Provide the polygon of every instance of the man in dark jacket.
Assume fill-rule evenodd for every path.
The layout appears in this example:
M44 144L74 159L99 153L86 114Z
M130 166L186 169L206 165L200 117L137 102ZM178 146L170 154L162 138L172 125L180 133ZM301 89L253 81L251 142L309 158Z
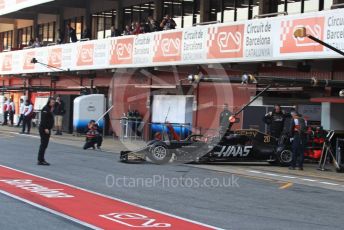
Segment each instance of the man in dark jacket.
M67 24L67 28L70 41L70 42L74 42L73 43L78 41L76 33L76 30L69 24Z
M52 129L54 124L54 120L53 111L55 103L55 99L50 97L47 103L43 108L41 112L41 121L39 127L39 132L41 140L41 143L39 148L38 157L38 165L44 165L49 166L50 164L49 163L45 161L45 152L48 146L51 133L51 129Z
M58 96L56 97L56 101L55 103L53 112L54 116L54 124L56 131L55 135L62 135L63 119L63 117L65 113L65 105L63 101L60 96Z
M220 135L224 135L227 131L229 127L230 123L229 119L232 114L229 110L228 108L228 104L224 104L224 109L221 113L219 119L220 131Z
M295 111L292 111L291 114L292 118L290 124L289 132L291 135L292 149L292 153L293 151L291 166L288 168L294 170L296 166L296 162L298 164L298 168L299 170L303 170L304 153L304 149L306 142L306 133L307 129L305 120Z
M269 134L274 137L278 138L280 137L283 130L285 118L285 114L281 109L280 105L276 104L273 111L268 113L264 116L263 120L269 127Z

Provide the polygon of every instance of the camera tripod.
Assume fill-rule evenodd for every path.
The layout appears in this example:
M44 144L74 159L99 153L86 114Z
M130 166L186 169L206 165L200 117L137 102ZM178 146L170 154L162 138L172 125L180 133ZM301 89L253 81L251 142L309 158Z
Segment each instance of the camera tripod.
M334 136L335 132L332 130L330 130L326 136L325 142L324 142L321 155L318 166L318 170L324 171L329 170L325 168L328 157L329 155L331 159L332 157L332 161L337 170L341 168L340 167L337 161L332 147L331 142Z

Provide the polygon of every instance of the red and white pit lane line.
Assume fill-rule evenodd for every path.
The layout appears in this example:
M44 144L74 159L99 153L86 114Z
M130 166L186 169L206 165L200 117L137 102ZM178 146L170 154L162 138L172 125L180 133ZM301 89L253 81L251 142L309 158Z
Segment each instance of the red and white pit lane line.
M94 229L114 229L118 230L127 229L178 229L199 230L218 229L218 228L183 218L142 206L86 190L78 187L35 175L0 165L0 192L6 195L50 212Z

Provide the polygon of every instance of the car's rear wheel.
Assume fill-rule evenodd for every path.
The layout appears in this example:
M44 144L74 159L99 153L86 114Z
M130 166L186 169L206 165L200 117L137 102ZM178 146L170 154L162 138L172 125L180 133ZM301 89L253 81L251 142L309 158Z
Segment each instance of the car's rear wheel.
M168 163L171 159L172 158L172 154L169 150L165 145L158 145L160 144L153 146L150 149L148 154L147 155L148 157L153 163L160 164Z
M278 153L278 159L281 166L289 166L291 164L292 160L292 151L287 149L283 150Z

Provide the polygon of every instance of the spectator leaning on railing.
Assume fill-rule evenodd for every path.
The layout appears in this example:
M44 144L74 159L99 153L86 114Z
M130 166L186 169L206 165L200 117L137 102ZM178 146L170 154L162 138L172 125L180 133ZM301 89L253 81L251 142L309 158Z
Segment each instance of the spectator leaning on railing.
M76 34L76 30L69 24L67 24L68 34L71 42L73 42L73 43L78 41Z
M122 34L122 35L126 36L124 35L131 35L132 33L132 31L129 25L126 25L124 30Z
M57 44L63 44L64 42L64 36L65 38L64 34L61 29L58 29L58 35Z
M83 32L82 35L82 39L87 39L91 40L91 31L86 27Z
M169 30L177 28L175 27L177 26L175 21L167 14L166 15L160 24L160 27L164 29L162 30Z
M158 22L151 16L150 15L147 19L147 26L149 31L146 32L153 32L160 31L160 28Z
M117 29L113 26L111 26L111 37L115 37L120 36L120 32L117 30L119 29Z
M135 22L134 27L132 33L133 35L137 35L143 33L144 32L142 27L140 23L139 22Z
M34 42L33 43L32 47L35 48L41 47L42 45L42 43L41 43L39 38L37 37L36 37Z

